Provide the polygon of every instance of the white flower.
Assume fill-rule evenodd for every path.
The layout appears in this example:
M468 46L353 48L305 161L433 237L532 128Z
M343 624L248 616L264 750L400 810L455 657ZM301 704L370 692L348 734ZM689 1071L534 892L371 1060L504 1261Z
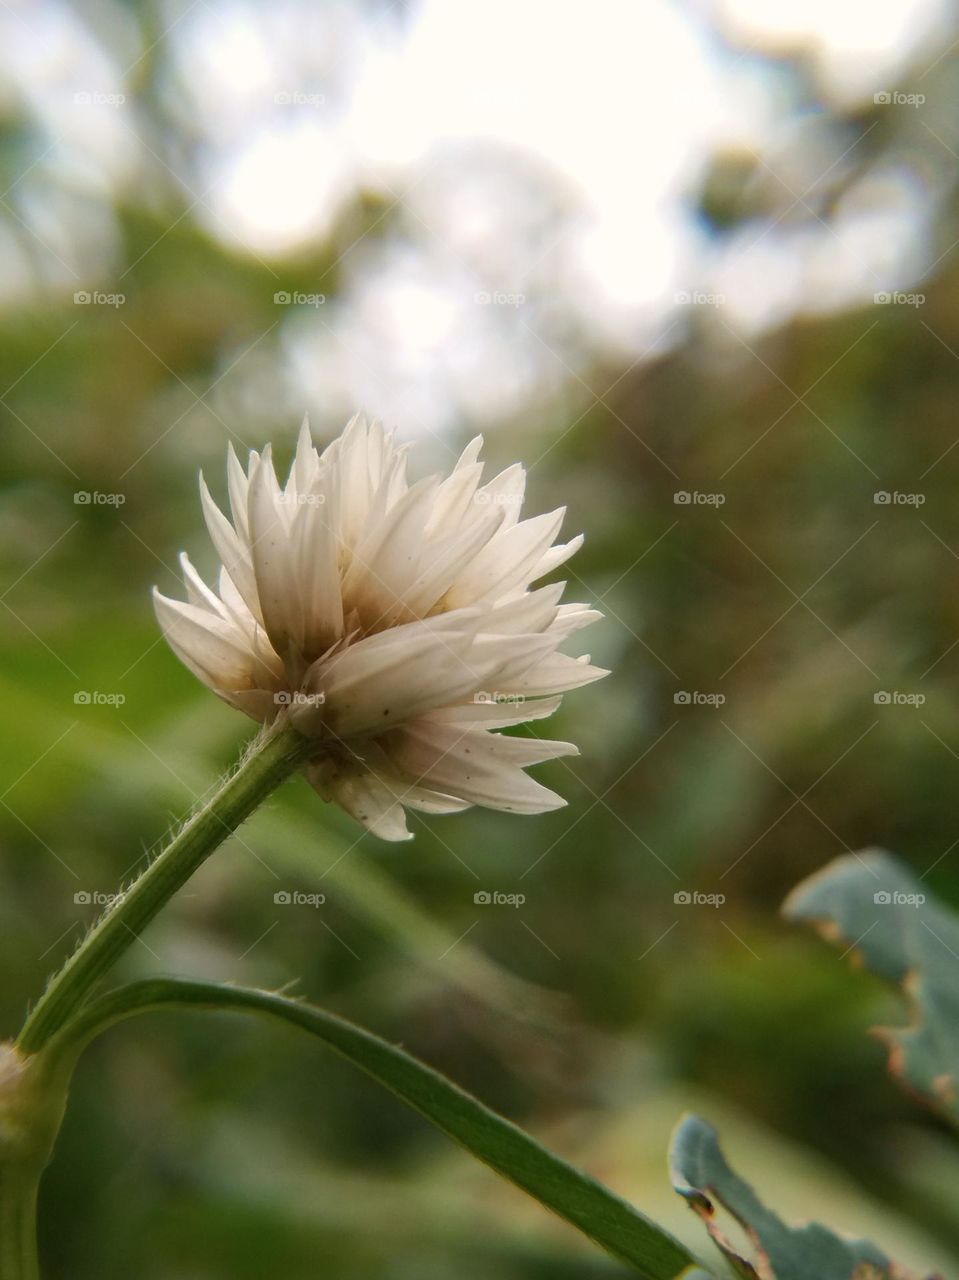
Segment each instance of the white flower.
M480 437L467 447L450 475L406 482L406 454L381 427L358 418L320 455L304 422L287 484L279 486L269 448L252 453L245 473L231 446L227 463L232 522L216 507L201 477L201 496L208 529L222 565L215 592L202 581L185 555L181 557L188 600L184 603L154 593L158 618L171 647L190 670L227 702L264 724L284 715L299 732L316 738L317 752L303 770L315 787L383 839L408 839L404 808L448 814L474 805L531 814L563 806L564 800L523 773L528 765L577 752L569 743L498 734L496 730L551 715L561 701L559 695L608 673L558 650L568 634L602 615L584 605L559 603L564 584L530 587L576 552L583 538L554 546L565 511L519 520L526 472L516 464L481 486Z

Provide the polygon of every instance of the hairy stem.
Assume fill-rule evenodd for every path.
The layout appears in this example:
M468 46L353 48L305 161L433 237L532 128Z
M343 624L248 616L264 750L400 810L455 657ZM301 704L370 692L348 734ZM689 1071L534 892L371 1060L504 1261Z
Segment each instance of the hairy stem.
M290 728L271 729L260 735L238 767L196 811L133 884L105 913L51 982L26 1021L16 1044L23 1053L37 1053L80 1006L94 985L205 860L242 823L277 786L303 763L311 751L311 742Z

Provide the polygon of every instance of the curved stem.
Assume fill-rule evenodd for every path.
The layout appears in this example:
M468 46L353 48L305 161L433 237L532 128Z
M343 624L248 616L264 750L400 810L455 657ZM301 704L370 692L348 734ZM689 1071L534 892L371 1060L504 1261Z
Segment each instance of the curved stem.
M106 972L207 857L244 821L275 788L304 762L312 748L311 742L290 728L272 728L258 737L238 767L194 813L142 874L100 919L46 989L24 1025L16 1045L25 1053L37 1053L78 1007L98 979Z
M33 1166L23 1167L18 1164L0 1164L0 1276L5 1280L38 1280L39 1275L37 1253L36 1224L36 1204L40 1171Z
M269 1016L308 1032L384 1086L481 1161L548 1207L646 1280L712 1280L683 1245L629 1203L540 1144L534 1138L404 1050L327 1011L275 993L195 981L158 979L136 982L93 999L48 1045L45 1055L52 1080L65 1084L81 1051L96 1035L124 1019L153 1010L184 1008L244 1012Z

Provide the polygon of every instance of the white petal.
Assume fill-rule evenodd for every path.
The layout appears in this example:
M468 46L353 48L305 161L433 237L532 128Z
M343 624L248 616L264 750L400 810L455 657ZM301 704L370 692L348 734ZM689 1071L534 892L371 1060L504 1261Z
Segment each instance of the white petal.
M527 694L532 697L566 692L610 675L608 670L592 666L586 657L574 658L559 652L549 655L516 681L513 691Z
M517 524L525 493L526 479L526 469L520 464L516 463L506 469L477 491L474 500L478 506L489 505L501 508L504 513L504 525L508 528Z
M558 637L548 634L493 635L479 634L471 652L471 660L478 674L482 676L475 688L492 689L501 692L516 692L520 682L554 652Z
M222 691L253 687L250 654L242 633L230 622L203 607L167 598L154 588L154 608L165 637L182 661L210 687Z
M473 701L441 708L427 713L419 719L441 724L459 725L464 728L481 728L492 729L513 726L545 718L553 714L561 704L562 699L559 695L548 698L527 700L523 695L495 695L487 691L476 693Z
M413 838L407 827L403 807L389 789L373 773L359 771L336 776L327 786L334 800L348 813L374 834L388 841L403 841Z
M483 446L484 440L482 433L472 438L461 454L454 467L454 471L458 471L472 467L477 461Z
M448 795L414 784L409 784L401 793L404 806L429 814L446 815L463 811L471 807L472 802Z
M565 637L595 621L601 620L604 615L599 611L582 604L572 603L567 603L559 606L556 619L551 626L551 630Z
M359 641L311 667L303 683L304 692L324 695L319 717L306 708L302 716L320 720L338 738L384 730L433 707L459 700L476 687L477 673L470 657L478 616L469 610L457 614L397 627Z
M308 492L299 493L299 497L313 500L300 502L294 517L290 536L292 561L296 577L296 588L302 603L302 652L311 662L344 635L344 613L338 562L337 534L330 523L330 510L325 489L320 479L315 477Z
M179 558L189 603L208 610L222 617L229 619L229 611L220 598L203 581L185 552L181 552Z
M433 511L426 531L431 535L445 531L454 532L464 523L469 523L468 517L475 517L477 512L485 512L486 506L476 506L474 500L484 467L477 461L469 446L461 456L450 476L441 483L437 491ZM483 442L480 436L472 443L478 447Z
M521 632L545 632L555 621L559 612L558 602L562 595L565 583L555 583L522 594L507 602L499 603L491 609L483 629L501 634Z
M405 593L419 574L425 527L438 481L428 478L409 489L377 523L371 515L371 528L357 546L351 564L343 580L343 594L348 606L358 610L367 629L389 626L397 617L407 621L409 612L405 604Z
M299 651L303 637L303 611L288 529L289 507L280 501L280 494L268 445L251 477L249 492L250 552L254 569L263 623L274 649L285 660L293 647Z
M585 535L579 534L567 543L554 545L545 552L531 573L529 581L535 581L551 572L564 563L582 547Z
M451 586L483 546L494 536L502 521L502 513L495 509L484 513L483 518L469 525L459 534L445 540L435 540L429 551L420 556L421 565L425 563L418 576L405 591L406 604L411 612L419 616L425 616L436 607Z
M288 485L288 491L297 494L304 494L310 492L312 484L319 469L319 461L316 449L313 445L308 416L304 415L299 433L297 447Z
M518 586L528 584L534 570L553 541L562 523L565 509L560 510L527 520L499 532L484 548L467 568L448 594L448 607L455 608L483 599L497 599Z
M231 441L228 445L227 460L228 486L233 523L241 542L249 542L249 533L247 507L249 480L238 458Z
M565 806L565 800L526 775L522 768L539 761L577 752L572 744L513 738L481 730L465 731L456 726L416 721L391 735L389 753L398 768L427 786L485 807L513 812L538 813Z
M350 422L341 437L328 447L320 459L330 461L332 482L331 489L332 519L339 532L341 544L350 552L362 535L366 527L373 495L379 483L379 476L374 484L371 476L367 426L361 415L356 415Z
M201 472L200 479L201 504L211 539L222 563L251 613L262 621L253 566L247 543L239 538L236 531L213 500Z

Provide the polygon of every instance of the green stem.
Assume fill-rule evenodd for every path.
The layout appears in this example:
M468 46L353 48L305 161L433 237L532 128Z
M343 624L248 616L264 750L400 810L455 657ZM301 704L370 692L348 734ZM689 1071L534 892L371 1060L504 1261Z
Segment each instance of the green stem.
M5 1164L0 1164L0 1277L4 1280L38 1280L39 1275L37 1253L36 1226L36 1205L40 1170L33 1165Z
M601 1184L548 1150L531 1136L422 1062L369 1032L325 1010L274 993L202 982L156 979L132 984L106 993L87 1004L44 1051L50 1080L65 1084L80 1053L93 1037L124 1019L153 1010L188 1007L218 1011L232 1010L269 1016L311 1034L393 1092L470 1153L545 1205L647 1280L712 1280L686 1248L655 1223Z
M284 779L291 774L309 757L311 742L290 728L268 730L255 740L241 764L193 814L165 848L130 887L105 913L45 990L24 1025L16 1045L25 1053L37 1053L80 1006L92 987L134 941L165 904L207 858L230 835Z

